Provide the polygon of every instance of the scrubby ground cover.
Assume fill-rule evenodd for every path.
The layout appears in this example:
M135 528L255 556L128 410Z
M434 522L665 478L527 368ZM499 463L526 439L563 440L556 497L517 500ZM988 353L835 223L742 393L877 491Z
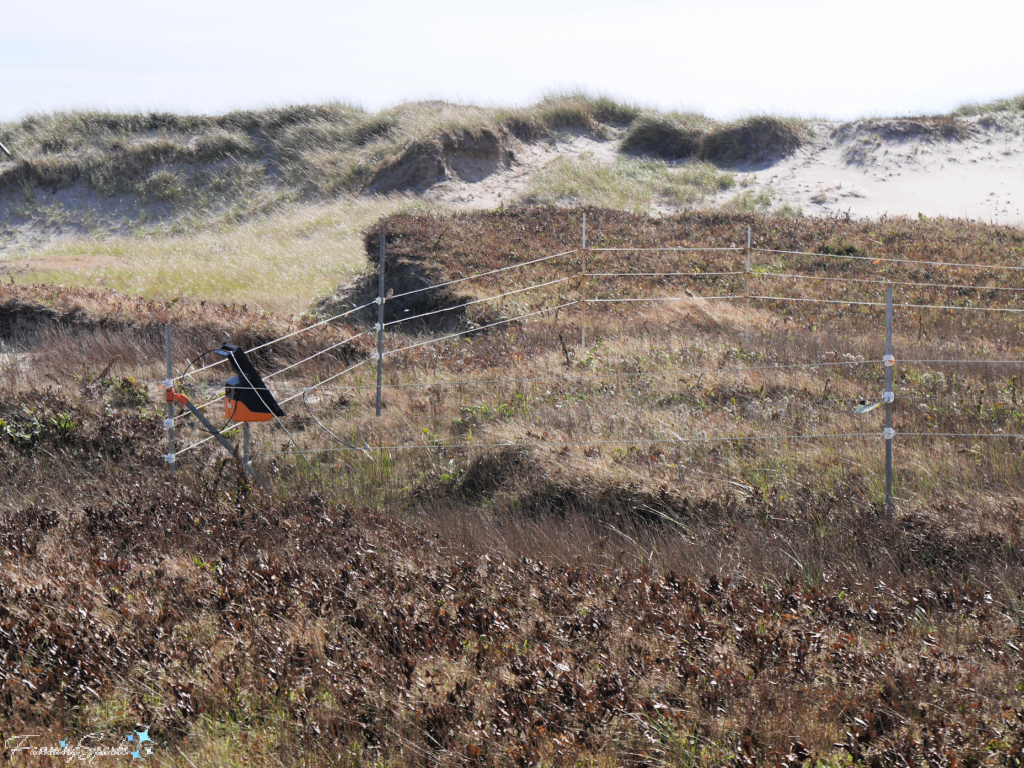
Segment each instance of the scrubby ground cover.
M855 416L852 405L882 392L882 317L879 307L768 301L717 303L699 297L745 293L743 267L743 251L591 251L588 272L701 273L697 277L588 278L589 300L681 296L681 302L592 303L476 332L472 329L580 297L581 253L387 302L386 322L565 277L562 283L387 328L388 351L469 330L459 338L387 357L383 416L375 418L373 371L363 366L286 406L284 424L305 456L273 425L257 429L257 467L274 482L273 497L250 488L232 457L205 447L180 457L177 486L168 484L157 382L163 376L160 322L175 321L177 369L227 334L247 345L310 323L186 301L157 305L113 295L4 287L6 327L22 328L2 371L10 396L0 412L0 461L8 481L0 519L1 720L5 736L25 732L64 735L149 725L165 764L778 765L1020 764L1023 734L1020 439L898 438L896 519L882 518L880 411ZM952 220L855 222L709 212L657 219L591 208L587 234L590 247L743 246L750 225L756 247L823 255L753 254L752 295L878 302L885 285L778 276L894 281L898 303L1017 308L1018 267L1024 243L1020 230ZM1020 364L911 364L909 360L1018 360L1023 343L1017 314L904 308L896 314L897 432L1020 433ZM396 293L577 249L581 211L529 208L453 216L393 216L365 234L365 260L372 266L385 231L387 284ZM290 371L274 392L294 393L368 357L365 338ZM353 315L344 326L258 358L265 372L371 327L376 316ZM377 289L369 275L322 303L322 314L365 302ZM677 438L849 434L864 438L685 443ZM204 436L182 419L179 447ZM888 258L957 264L951 267L878 261Z

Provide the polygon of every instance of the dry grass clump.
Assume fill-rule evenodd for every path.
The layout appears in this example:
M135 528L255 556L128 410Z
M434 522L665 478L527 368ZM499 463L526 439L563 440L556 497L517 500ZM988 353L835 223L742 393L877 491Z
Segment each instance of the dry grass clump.
M699 115L688 114L678 115L664 115L656 113L644 113L633 122L623 139L622 152L629 154L656 157L670 161L700 157L701 140L711 121Z
M630 127L623 141L623 151L630 154L653 156L668 160L695 158L722 166L742 165L773 160L790 155L805 142L808 130L802 121L786 120L770 116L756 116L727 124L721 124L698 115L671 115L647 114L637 119Z
M845 124L836 129L836 135L843 139L858 136L869 136L881 141L904 141L910 139L919 139L927 141L963 141L972 135L973 129L970 123L958 116L921 116L903 118L871 119Z
M754 116L737 122L712 129L703 137L701 144L701 158L718 165L734 165L764 162L791 155L805 142L808 129L801 121L782 119L771 116Z
M1024 94L1012 97L983 103L968 103L958 108L951 113L953 117L969 117L1000 112L1024 112Z
M496 115L501 124L520 140L529 141L550 137L559 131L575 131L604 136L608 127L620 127L628 125L642 113L641 107L604 96L593 96L584 92L571 90L546 95L536 104L526 108L496 111Z
M490 128L476 129L452 129L442 134L413 142L383 161L365 185L366 192L381 193L396 190L423 190L446 179L455 178L473 182L508 167L511 161L512 153L504 132Z

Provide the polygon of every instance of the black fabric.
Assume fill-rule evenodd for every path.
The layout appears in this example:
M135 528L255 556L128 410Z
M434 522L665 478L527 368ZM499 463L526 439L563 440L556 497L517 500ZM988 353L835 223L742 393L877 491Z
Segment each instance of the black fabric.
M279 417L284 416L284 412L268 390L259 373L249 360L241 347L224 343L216 352L222 356L227 358L238 375L227 382L226 396L243 404L253 413L270 413Z

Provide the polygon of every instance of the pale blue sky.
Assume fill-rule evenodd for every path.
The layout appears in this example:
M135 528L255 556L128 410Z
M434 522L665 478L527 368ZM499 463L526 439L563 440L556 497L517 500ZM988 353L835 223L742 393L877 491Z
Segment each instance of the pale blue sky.
M233 0L117 0L32 2L0 0L0 121L37 111L74 108L151 109L217 113L236 108L338 99L375 109L405 100L433 98L489 104L524 104L553 89L578 87L664 108L690 108L721 118L762 111L834 118L947 111L963 102L1024 93L1024 2L777 1L639 2L520 0L513 2L360 2Z

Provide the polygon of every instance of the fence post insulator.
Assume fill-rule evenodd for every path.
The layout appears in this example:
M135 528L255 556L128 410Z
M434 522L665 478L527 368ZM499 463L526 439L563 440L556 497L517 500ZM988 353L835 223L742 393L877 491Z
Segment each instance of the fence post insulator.
M883 402L890 403L894 402L894 393L891 391L886 391L883 396Z
M893 439L895 434L894 429L890 427L886 427L883 431L883 440L889 441Z
M883 363L886 367L890 367L894 365L894 355L888 354L883 357Z

